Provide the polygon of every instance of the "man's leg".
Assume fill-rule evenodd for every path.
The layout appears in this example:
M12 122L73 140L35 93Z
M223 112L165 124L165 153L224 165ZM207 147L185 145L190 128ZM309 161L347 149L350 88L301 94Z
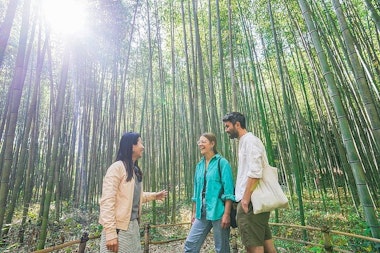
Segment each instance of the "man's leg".
M252 246L250 247L246 247L247 253L264 253L264 246Z
M277 252L274 246L274 244L272 239L267 239L269 240L265 240L264 243L264 250L265 248L264 252L267 253L275 253Z
M252 206L250 203L248 213L245 213L241 207L239 202L237 210L237 216L238 226L240 233L241 239L244 246L245 246L248 253L264 253L265 239L271 239L270 230L268 231L269 227L268 222L270 214L268 211L267 213L253 214Z
M274 244L272 239L269 239L264 241L264 246L258 246L246 247L247 253L276 253L276 248L275 250Z

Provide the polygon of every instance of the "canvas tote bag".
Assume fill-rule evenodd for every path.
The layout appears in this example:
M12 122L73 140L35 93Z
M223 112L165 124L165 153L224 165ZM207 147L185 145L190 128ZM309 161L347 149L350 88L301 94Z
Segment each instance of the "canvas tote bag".
M269 165L265 167L264 166L262 178L260 179L258 184L251 196L251 201L253 208L254 215L265 212L269 212L275 209L280 208L284 208L288 207L288 200L281 187L278 181L278 175L277 168L276 168Z

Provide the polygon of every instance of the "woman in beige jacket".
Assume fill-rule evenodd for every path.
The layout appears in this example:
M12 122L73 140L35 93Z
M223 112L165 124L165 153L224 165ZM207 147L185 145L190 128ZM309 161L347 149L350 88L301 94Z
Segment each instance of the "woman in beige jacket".
M131 253L141 252L139 225L139 221L141 213L141 205L145 202L155 200L163 200L167 195L167 191L163 190L159 192L143 192L142 176L142 172L138 165L138 159L142 157L144 148L140 134L133 132L128 132L122 136L116 161L109 167L103 180L102 196L100 202L100 213L99 222L103 227L101 238L100 253L108 252Z

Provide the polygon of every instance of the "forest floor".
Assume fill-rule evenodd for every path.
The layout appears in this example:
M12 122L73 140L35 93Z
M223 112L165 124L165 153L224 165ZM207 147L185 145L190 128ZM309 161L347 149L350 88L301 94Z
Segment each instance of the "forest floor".
M101 227L98 223L98 211L91 214L79 210L75 210L71 213L66 213L62 219L58 222L53 222L48 225L48 235L46 240L45 249L72 241L79 240L83 232L88 232L90 236L99 236L101 231ZM24 229L23 241L19 242L21 237L20 221L17 221L12 224L5 238L3 247L0 246L0 253L28 253L34 251L38 241L39 233L41 228L30 219ZM149 244L149 252L157 252L174 253L183 252L184 240L189 230L190 225L181 225L179 226L171 226L167 228L162 228L158 233L157 229L151 228L152 237L152 241L157 241L170 240L174 238L179 238L178 240L167 243ZM85 253L92 253L99 252L99 246L100 238L87 240ZM204 242L201 253L205 253L214 252L212 231ZM58 253L78 252L79 244L78 244L61 249L52 251ZM140 232L143 241L144 236L143 227ZM142 244L142 249L145 247Z
M311 200L305 202L305 221L308 226L320 228L328 225L331 229L364 236L370 236L370 232L365 222L351 206L345 207L339 207L337 203L331 202L323 208L321 204ZM99 236L102 228L98 223L98 211L89 212L82 210L63 207L62 217L57 221L51 221L48 225L48 233L45 245L46 248L72 241L79 240L83 233L87 232L90 236ZM16 214L15 218L9 228L7 235L0 246L0 253L28 253L35 250L41 228L37 220L37 205L35 210L31 209L28 215L29 219L23 230L23 237L20 229L21 217ZM154 244L149 244L149 252L179 253L183 251L184 239L189 231L190 225L186 225L150 228L150 237L152 242L176 240L170 243ZM272 227L273 236L298 240L306 240L321 245L324 236L318 231L308 231L307 234L297 229L282 227ZM363 240L336 235L332 237L334 246L349 252L361 253L368 252L376 252L373 247L373 243ZM304 253L302 252L325 252L322 246L314 245L308 245L297 242L290 242L286 240L275 239L275 245L279 253L292 252ZM143 216L141 224L151 223L155 219L157 224L171 223L167 220L170 215L165 213L164 205L158 204L156 208L155 216L153 218L152 205L144 205ZM283 209L278 211L279 222L287 224L300 224L299 217L299 210L290 209ZM176 223L187 223L190 219L190 203L180 203L175 213L176 217ZM209 253L214 252L214 247L212 233L210 233L202 247L201 253ZM85 252L90 253L98 252L100 239L92 239L87 242ZM241 244L237 229L233 229L231 239L236 241L238 252L245 252ZM58 253L78 252L78 243L74 245L63 249L52 251ZM271 213L271 222L274 222L275 212ZM141 238L144 239L144 232L141 228ZM328 207L329 212L321 210ZM235 244L231 243L231 248Z

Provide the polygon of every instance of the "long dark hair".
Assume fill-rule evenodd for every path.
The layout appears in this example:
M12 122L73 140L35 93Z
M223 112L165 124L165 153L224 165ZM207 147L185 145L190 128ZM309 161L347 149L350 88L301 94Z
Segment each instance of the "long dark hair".
M143 181L142 180L142 172L138 165L138 161L137 160L133 163L132 157L133 149L133 145L137 145L139 137L140 138L141 137L139 133L133 132L127 132L122 135L117 156L116 161L122 161L124 164L126 168L127 177L127 181L131 180L133 176L133 171L135 171L135 173L139 182Z

